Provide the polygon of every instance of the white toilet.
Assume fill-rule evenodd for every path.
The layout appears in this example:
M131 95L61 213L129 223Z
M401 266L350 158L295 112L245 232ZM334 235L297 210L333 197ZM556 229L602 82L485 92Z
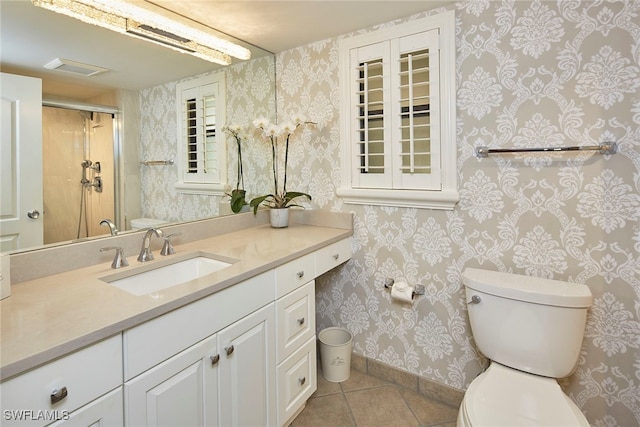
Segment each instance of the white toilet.
M592 305L592 296L588 286L520 275L468 268L462 274L472 333L478 348L491 362L489 368L473 380L465 394L457 419L457 427L542 426L555 427L590 426L580 410L562 390L556 380L570 375L575 369L582 343L588 308Z

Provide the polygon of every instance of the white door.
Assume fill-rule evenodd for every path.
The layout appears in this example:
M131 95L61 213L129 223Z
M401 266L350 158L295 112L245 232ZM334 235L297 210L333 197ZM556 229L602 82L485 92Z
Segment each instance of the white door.
M233 324L218 333L220 360L219 374L220 418L219 426L273 426L276 422L275 344L274 305L270 304Z
M40 79L3 73L0 73L1 109L0 138L0 251L7 251L43 245L43 234L42 145L42 84Z

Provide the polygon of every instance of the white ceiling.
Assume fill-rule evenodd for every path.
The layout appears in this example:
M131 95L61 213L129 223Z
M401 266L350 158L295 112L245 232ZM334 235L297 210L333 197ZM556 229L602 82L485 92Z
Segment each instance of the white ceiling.
M138 90L212 70L219 66L143 41L80 22L71 18L33 6L29 0L0 0L0 64L2 71L27 75L43 78L43 92L49 97L85 99L115 88ZM250 1L240 0L227 1L207 0L151 0L152 3L244 41L244 46L251 47L253 58L272 52L276 53L299 46L453 3L453 1L419 0L408 1L372 0L338 1L293 0L285 1L257 0ZM58 57L107 68L112 71L93 77L76 77L62 72L45 70L43 65Z

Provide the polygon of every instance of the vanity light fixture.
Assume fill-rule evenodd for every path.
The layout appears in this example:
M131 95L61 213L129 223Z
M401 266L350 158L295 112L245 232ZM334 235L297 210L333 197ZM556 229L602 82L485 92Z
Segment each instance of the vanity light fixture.
M164 10L157 12L140 6L141 2L135 4L121 0L32 0L33 5L72 17L81 21L145 40L222 65L228 65L232 63L231 56L244 60L250 59L251 54L249 50L232 42L223 39L212 33L195 28L202 25L195 22L186 23L184 18L178 16L174 19L170 17L171 12Z

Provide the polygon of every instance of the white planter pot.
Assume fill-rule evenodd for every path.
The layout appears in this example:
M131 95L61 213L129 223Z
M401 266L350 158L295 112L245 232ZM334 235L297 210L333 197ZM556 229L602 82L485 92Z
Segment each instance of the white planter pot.
M289 208L283 208L279 209L271 208L270 211L270 223L273 228L284 228L288 226L289 218Z

